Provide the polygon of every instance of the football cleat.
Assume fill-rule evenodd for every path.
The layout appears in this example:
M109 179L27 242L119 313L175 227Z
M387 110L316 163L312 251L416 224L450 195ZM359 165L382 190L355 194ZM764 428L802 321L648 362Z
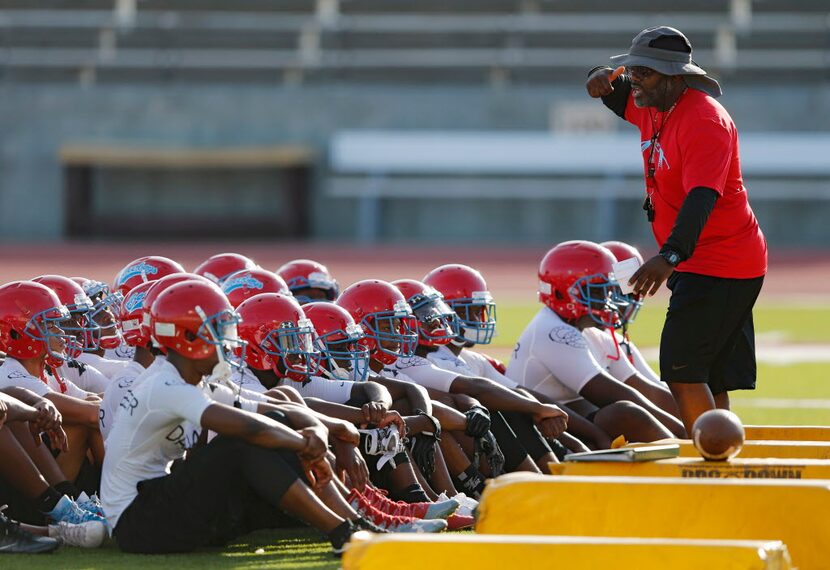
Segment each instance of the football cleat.
M456 514L454 514L447 519L448 526L448 530L457 530L469 528L473 527L475 523L475 518L472 516L467 516Z
M81 508L75 501L64 495L56 505L53 510L45 514L55 523L65 522L71 524L80 524L90 522L96 522L105 523L104 517Z
M402 501L395 501L388 498L383 490L367 486L364 491L363 495L372 506L386 513L397 516L405 516L423 519L445 519L454 513L459 508L461 503L452 499L446 499L436 502L429 502L409 503ZM351 494L358 493L354 489Z
M390 532L413 533L436 533L445 530L448 525L445 519L431 519L427 520L409 517L391 515L381 511L370 504L366 498L356 493L351 493L349 500L350 504L360 515L379 527Z
M90 512L104 518L105 516L101 502L96 494L89 496L85 492L81 492L76 501L76 504L82 509Z
M5 504L0 510L0 553L9 554L29 554L48 553L54 551L60 546L60 542L52 538L40 536L36 536L20 528L20 524L7 518L1 511L5 508Z
M71 546L86 548L97 548L102 544L107 534L106 526L103 522L95 521L74 524L62 521L48 526L49 537L57 539L64 544Z
M459 502L460 506L454 514L464 516L474 516L476 510L479 504L477 500L467 496L463 493L459 493L451 498ZM450 498L443 492L438 496L438 501L448 500Z

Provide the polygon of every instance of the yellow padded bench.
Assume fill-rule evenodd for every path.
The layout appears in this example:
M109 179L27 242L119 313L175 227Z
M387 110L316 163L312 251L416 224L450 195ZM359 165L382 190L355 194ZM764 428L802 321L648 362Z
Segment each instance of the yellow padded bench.
M620 537L716 539L739 540L780 540L787 546L795 566L803 570L826 568L829 560L826 539L830 534L830 480L687 479L644 477L613 477L549 476L512 473L498 478L488 483L482 498L476 530L483 534L523 534Z
M728 461L707 461L699 458L679 457L665 460L636 462L576 462L550 463L549 468L552 475L652 477L708 478L779 479L830 479L830 460L769 458L749 459L738 458Z
M520 567L525 569L592 570L603 568L627 568L642 570L699 570L703 569L784 570L792 568L786 547L781 541L747 541L548 536L528 536L453 534L430 535L357 533L352 539L342 560L344 570L387 570L391 563L395 570L456 570L461 567L465 568L502 570Z
M826 426L790 426L768 425L744 425L746 439L751 440L778 440L801 441L830 441L830 427Z

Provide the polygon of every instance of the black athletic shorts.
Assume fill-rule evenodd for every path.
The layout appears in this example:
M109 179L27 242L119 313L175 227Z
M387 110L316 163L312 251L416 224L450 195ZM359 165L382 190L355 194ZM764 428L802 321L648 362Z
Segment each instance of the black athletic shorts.
M219 436L205 446L195 450L167 476L143 481L138 484L138 495L123 512L114 531L114 536L121 549L128 552L147 553L187 552L203 546L219 546L234 538L258 529L301 525L276 506L282 496L297 479L304 476L297 454L287 450L261 448L238 439Z
M666 382L693 383L708 383L713 394L740 389L754 389L756 380L755 342L752 310L760 292L764 278L736 279L714 277L676 271L669 279L667 284L672 293L660 343L660 365L661 379Z

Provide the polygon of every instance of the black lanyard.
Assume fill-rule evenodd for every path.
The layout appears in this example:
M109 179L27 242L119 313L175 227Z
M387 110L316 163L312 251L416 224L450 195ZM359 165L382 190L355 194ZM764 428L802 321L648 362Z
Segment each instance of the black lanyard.
M656 122L656 118L652 116L653 133L650 142L649 155L647 161L646 184L646 195L642 208L646 211L648 221L653 222L655 218L655 213L653 204L652 195L656 187L656 166L654 160L654 156L656 148L659 143L660 136L669 118L687 89L684 90L663 117L659 129L655 129Z

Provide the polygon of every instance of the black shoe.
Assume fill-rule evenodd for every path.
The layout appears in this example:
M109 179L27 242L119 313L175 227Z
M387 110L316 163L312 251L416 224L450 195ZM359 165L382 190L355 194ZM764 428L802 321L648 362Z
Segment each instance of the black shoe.
M0 553L23 554L29 554L48 553L57 549L61 543L58 540L43 536L35 536L21 529L19 523L11 520L0 512Z
M389 531L378 526L373 523L365 518L361 517L351 522L357 530L364 530L380 534L385 533L389 533Z
M346 520L328 534L328 537L332 545L333 555L338 558L340 558L345 550L345 546L348 542L352 534L358 529L353 525L352 521Z

